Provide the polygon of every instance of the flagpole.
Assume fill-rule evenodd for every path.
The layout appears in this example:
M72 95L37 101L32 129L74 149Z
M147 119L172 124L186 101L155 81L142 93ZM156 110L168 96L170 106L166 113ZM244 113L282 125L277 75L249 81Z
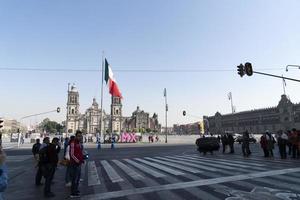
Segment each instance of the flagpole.
M283 87L284 95L286 95L285 86L285 81L283 77L283 76L282 74L282 79Z
M234 113L233 102L232 97L232 93L230 91L230 97L231 103L232 115Z
M99 138L96 139L99 139L99 144L101 144L102 133L102 129L103 113L103 90L104 74L104 51L102 51L102 74L101 89L101 104L100 102L101 106L100 104L101 109L100 118L100 134Z

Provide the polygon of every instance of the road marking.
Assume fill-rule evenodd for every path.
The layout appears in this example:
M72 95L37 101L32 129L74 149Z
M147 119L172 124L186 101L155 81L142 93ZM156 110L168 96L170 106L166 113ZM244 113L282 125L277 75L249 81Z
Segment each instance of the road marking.
M262 172L246 174L231 176L223 177L208 179L204 179L193 181L187 182L183 182L170 184L154 186L141 188L135 188L126 190L110 192L90 195L82 196L81 200L91 200L106 199L122 197L130 195L150 193L151 192L156 192L166 190L184 189L185 188L196 187L210 185L223 183L235 181L239 181L243 180L259 178L271 176L291 173L298 172L300 172L300 168L288 168L290 169L276 170ZM266 182L268 182L267 179Z
M169 162L156 159L148 157L145 157L145 159L160 163L166 165L176 168L178 168L182 170L194 173L202 173L203 171L198 170L194 168L182 166L182 165L177 164Z
M155 163L144 160L139 158L135 158L135 160L139 160L138 161L148 165L150 166L161 170L174 175L183 175L185 174L180 171L175 170L168 167L163 166L160 164Z
M106 160L102 160L101 163L110 179L113 183L117 182L121 182L124 181L112 167Z
M216 165L217 164L218 164L223 167L222 168L222 169L235 170L236 168L230 166L226 166L226 164L224 167L223 163L214 162L216 163L216 164L198 160L199 159L194 159L194 160L191 158L184 158L174 157L176 158L172 158L174 159L183 161L188 162L198 163L204 165L204 166L208 166L217 167Z
M243 164L245 164L249 166L250 165L259 167L263 167L267 166L264 164L260 164L249 162L239 161L233 160L231 158L230 163ZM213 159L209 158L205 158L197 156L190 156L192 157L202 159L212 160L214 161L216 160L228 162L229 161L225 159L215 158ZM251 157L250 159L252 159Z
M91 161L89 162L88 163L88 186L100 185L101 183L98 175L97 170L95 163L95 161Z
M153 176L157 178L164 177L165 177L165 175L161 173L157 172L157 171L145 166L138 163L134 161L127 159L123 159L127 162L137 168L144 172Z
M113 162L119 167L126 173L135 180L139 180L144 179L144 177L138 173L136 172L131 168L124 164L118 160L112 160L112 162Z
M7 156L6 161L9 162L20 162L28 159L33 158L33 155L18 155L14 156Z
M188 162L185 160L173 160L168 158L162 157L154 157L160 159L160 160L164 160L169 161L174 163L178 163L184 165L193 167L204 170L216 172L216 171L220 171L216 168L212 167L203 166L196 164Z
M199 157L196 158L192 157L188 158L192 160L202 161L206 161L206 162L208 161L212 163L215 163L220 164L224 166L224 165L231 166L235 167L234 169L236 169L236 167L240 167L241 168L245 168L249 169L249 168L257 170L265 170L266 168L251 166L243 165L247 163L241 164L231 163L231 160L227 160L227 162L223 161L219 161L218 159L210 159Z

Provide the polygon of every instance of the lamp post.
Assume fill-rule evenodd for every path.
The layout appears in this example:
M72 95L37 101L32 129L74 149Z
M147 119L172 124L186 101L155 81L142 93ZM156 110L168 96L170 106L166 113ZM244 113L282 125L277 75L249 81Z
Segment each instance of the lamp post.
M164 92L165 102L165 143L167 143L167 137L168 133L167 128L167 114L168 110L167 97L167 92L166 88L164 88Z

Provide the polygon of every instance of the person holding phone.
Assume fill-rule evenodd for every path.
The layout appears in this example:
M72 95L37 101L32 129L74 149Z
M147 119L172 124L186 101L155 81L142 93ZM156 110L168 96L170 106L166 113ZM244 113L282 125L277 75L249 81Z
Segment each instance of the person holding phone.
M3 149L2 150L2 146L0 146L0 200L4 199L2 195L6 188L7 188L8 182L7 168L5 163L6 159L6 155Z

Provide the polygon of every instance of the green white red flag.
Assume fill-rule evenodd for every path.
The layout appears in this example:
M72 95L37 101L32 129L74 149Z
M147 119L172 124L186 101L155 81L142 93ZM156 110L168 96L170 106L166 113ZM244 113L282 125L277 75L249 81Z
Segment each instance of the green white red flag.
M104 78L106 82L107 85L108 83L109 91L109 92L112 96L117 97L118 97L122 98L122 96L118 86L114 77L113 74L112 70L109 64L105 58L105 76Z

